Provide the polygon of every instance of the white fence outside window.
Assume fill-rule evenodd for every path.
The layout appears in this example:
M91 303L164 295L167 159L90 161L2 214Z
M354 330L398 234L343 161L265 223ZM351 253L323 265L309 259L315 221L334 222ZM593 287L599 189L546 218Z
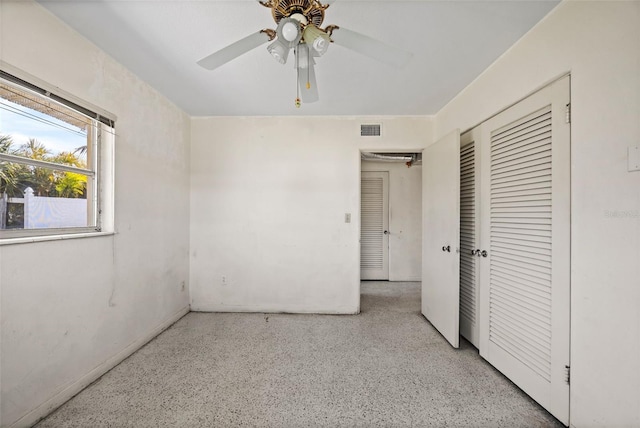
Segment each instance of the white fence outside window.
M20 204L24 204L24 224L23 229L41 229L79 227L87 227L87 200L79 198L43 197L35 196L33 189L27 188L24 192L24 198L0 198L0 229L4 229L6 225L7 207L9 203Z

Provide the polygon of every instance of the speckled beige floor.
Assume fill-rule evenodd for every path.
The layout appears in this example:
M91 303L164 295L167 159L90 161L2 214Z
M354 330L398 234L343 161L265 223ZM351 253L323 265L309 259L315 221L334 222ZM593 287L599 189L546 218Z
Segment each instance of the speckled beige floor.
M57 427L222 427L245 426L276 427L402 427L417 426L540 427L563 426L482 359L474 348L463 340L460 350L454 350L420 314L420 283L364 282L362 288L362 314L351 316L265 314L230 314L190 313L162 334L38 424L38 428Z

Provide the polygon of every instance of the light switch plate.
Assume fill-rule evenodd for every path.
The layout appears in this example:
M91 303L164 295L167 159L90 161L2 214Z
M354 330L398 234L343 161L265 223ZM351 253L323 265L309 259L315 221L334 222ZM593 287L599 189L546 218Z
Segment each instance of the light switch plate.
M640 171L640 146L633 147L628 147L628 172L636 171Z

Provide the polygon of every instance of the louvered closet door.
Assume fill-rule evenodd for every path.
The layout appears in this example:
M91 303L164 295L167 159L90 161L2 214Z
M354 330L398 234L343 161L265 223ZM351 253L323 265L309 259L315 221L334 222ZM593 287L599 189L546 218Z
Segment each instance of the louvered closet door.
M389 241L388 227L389 221L388 184L389 179L388 172L362 172L361 181L361 280L389 280Z
M569 388L566 377L566 368L569 364L570 219L569 202L570 141L569 126L566 122L566 106L569 102L569 81L567 77L540 91L481 125L483 150L482 203L482 248L488 251L488 257L480 258L482 287L481 306L481 355L562 422L569 423Z
M479 324L478 315L479 299L478 286L479 276L476 250L478 246L479 208L478 204L479 200L478 169L476 165L479 158L476 154L477 146L475 142L477 131L473 130L461 135L460 166L460 300L460 334L475 346L479 348Z

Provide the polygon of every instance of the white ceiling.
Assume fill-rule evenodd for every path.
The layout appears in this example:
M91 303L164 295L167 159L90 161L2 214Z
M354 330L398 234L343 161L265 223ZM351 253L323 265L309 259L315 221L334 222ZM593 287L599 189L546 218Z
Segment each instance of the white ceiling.
M317 59L316 71L320 96L319 102L295 108L296 74L291 62L283 66L275 61L266 50L266 44L213 71L205 70L195 63L199 59L263 28L275 28L270 11L253 0L176 0L170 1L148 0L39 0L45 7L165 95L190 115L433 115L474 79L552 9L559 2L539 0L478 1L390 0L386 1L338 0L326 10L324 25L335 24L370 36L413 53L413 58L405 68L398 70L333 44L325 55Z

